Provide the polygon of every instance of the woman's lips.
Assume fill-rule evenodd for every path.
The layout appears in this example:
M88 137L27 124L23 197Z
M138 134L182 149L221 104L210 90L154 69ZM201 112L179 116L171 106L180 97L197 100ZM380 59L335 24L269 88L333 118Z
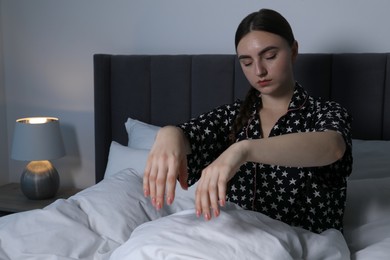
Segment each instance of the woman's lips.
M258 83L261 87L265 87L269 85L271 82L271 80L259 80Z

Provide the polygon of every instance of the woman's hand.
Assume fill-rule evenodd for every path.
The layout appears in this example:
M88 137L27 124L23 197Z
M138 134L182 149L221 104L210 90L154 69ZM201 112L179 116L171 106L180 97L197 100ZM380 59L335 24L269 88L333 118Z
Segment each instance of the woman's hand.
M187 181L188 177L187 168L187 161L186 156L190 150L188 141L181 130L179 128L172 126L168 126L160 129L157 135L147 161L144 173L143 183L144 195L151 197L152 203L156 209L162 209L164 202L164 196L166 193L166 201L168 205L172 204L175 194L176 180L179 179L180 186L184 189L188 189Z
M239 168L246 160L246 151L245 140L232 145L226 150L212 163L202 171L202 174L197 187L195 201L196 213L198 217L203 214L204 218L207 220L211 219L211 208L215 217L216 217L220 214L219 207L224 206L226 201L226 190L228 181L235 175Z

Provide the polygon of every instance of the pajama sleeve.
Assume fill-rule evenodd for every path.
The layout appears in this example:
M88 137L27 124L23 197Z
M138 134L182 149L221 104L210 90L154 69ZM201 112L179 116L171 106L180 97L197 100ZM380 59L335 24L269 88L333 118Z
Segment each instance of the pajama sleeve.
M341 134L345 141L346 146L346 150L343 157L338 161L329 166L330 170L326 171L331 173L332 176L326 176L325 179L332 180L339 177L348 177L352 171L352 141L351 126L352 118L349 114L346 109L339 104L335 102L329 101L322 105L320 109L317 110L316 116L315 131L321 132L326 131L332 130L337 132ZM337 176L341 174L341 173L345 176ZM333 181L333 185L335 184Z
M191 152L188 156L187 160L188 166L188 184L191 185L198 181L201 175L202 170L219 156L229 145L229 141L228 137L235 118L239 110L240 105L240 101L237 101L230 105L223 105L209 112L203 114L196 118L192 119L188 122L178 125L182 130L188 139L191 147Z

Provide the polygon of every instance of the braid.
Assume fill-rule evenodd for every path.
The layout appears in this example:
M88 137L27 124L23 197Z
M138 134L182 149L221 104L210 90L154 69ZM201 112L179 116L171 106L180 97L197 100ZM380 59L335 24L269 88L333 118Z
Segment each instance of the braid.
M230 143L233 144L236 140L236 136L239 131L248 123L248 121L252 115L252 108L256 101L259 94L258 90L254 88L250 88L245 98L245 99L240 108L239 114L237 116L232 126L229 136ZM260 105L261 107L261 102Z

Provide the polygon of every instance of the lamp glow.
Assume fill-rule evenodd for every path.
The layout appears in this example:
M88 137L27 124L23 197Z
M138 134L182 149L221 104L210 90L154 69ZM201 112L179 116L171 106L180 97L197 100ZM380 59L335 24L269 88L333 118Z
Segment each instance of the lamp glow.
M36 117L34 118L30 118L26 119L27 123L34 124L42 124L47 122L48 121L47 118L40 117Z

